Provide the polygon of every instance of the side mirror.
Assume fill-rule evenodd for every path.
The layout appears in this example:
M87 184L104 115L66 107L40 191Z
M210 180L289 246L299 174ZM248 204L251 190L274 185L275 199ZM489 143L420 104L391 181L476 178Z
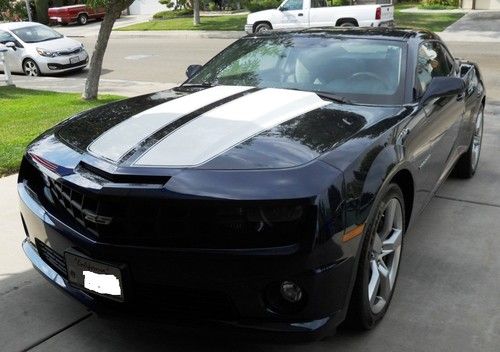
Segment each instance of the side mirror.
M287 11L287 8L282 6L281 6L277 9L280 11Z
M465 83L462 78L452 77L434 77L431 81L424 94L421 99L421 104L424 104L431 99L441 97L448 96L457 95L461 93L465 90Z
M15 51L17 50L17 47L15 43L13 42L8 42L4 45L9 48L10 48Z
M199 65L195 64L196 65L189 65L186 71L186 76L189 78L187 79L191 78L197 73L201 70L202 66L203 65Z

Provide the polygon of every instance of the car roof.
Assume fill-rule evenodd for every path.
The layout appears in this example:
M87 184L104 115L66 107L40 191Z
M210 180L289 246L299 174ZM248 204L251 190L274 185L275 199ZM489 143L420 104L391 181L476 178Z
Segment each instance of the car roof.
M13 30L21 28L30 27L36 25L42 25L39 23L35 22L31 22L25 21L27 22L16 22L0 23L0 29L7 30Z
M371 39L385 39L407 41L414 39L419 39L423 40L428 39L440 40L439 36L430 31L423 29L396 27L317 27L300 30L290 31L270 31L252 35L250 36L264 36L279 35L303 36L345 37L353 37Z

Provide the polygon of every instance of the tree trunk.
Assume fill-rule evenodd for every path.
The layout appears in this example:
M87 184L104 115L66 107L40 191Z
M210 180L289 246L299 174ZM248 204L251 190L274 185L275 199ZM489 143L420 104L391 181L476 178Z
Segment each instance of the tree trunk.
M87 78L86 80L85 87L82 97L85 100L97 100L99 81L101 73L103 60L113 26L123 7L123 3L110 3L107 9L107 11L101 24L96 44L92 55Z
M200 24L200 0L193 0L193 24L196 26Z

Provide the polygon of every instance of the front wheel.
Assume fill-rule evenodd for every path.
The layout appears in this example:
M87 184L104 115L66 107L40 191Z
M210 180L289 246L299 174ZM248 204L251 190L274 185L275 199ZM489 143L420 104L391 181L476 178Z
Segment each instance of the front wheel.
M346 322L352 327L360 329L371 329L385 314L389 306L395 287L403 246L403 237L405 230L405 213L404 198L401 190L397 184L390 184L385 190L379 202L375 206L376 212L365 230L365 236L363 241L357 275Z
M459 178L463 178L465 179L473 177L477 169L478 164L481 150L483 132L484 116L484 107L481 107L476 118L473 135L468 149L466 153L462 155L455 166L455 173Z
M272 30L272 28L269 24L265 23L260 23L262 24L258 24L255 29L255 33L267 32L268 31Z
M23 71L26 76L34 76L32 77L40 76L40 74L41 74L38 66L35 61L34 61L31 59L26 59L23 63Z

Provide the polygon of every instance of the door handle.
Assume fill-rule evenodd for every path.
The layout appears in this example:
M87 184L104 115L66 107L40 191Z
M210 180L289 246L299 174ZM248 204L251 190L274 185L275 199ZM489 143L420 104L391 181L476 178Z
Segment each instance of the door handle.
M298 13L299 18L300 17L303 16L303 13Z

